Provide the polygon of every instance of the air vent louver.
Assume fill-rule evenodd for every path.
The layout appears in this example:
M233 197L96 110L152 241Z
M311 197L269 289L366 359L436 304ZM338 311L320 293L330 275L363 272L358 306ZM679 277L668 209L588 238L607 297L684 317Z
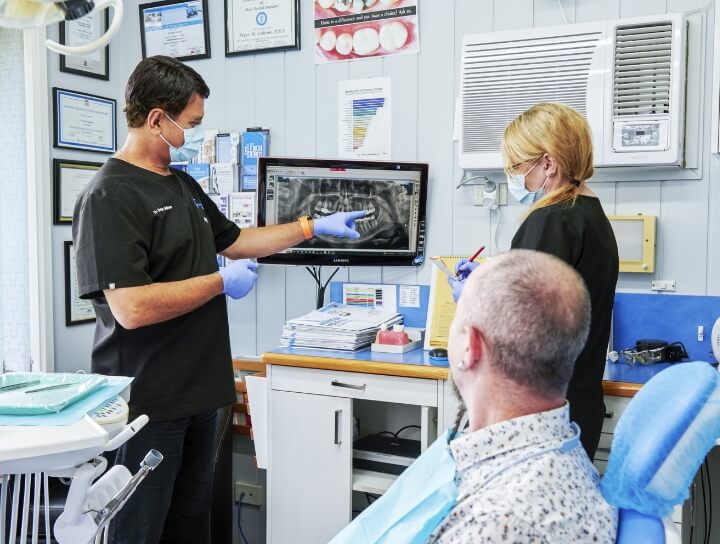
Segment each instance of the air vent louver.
M617 117L638 116L667 116L670 111L672 52L672 21L617 27L615 37L616 45L615 49L613 77L613 115Z
M498 152L504 128L510 120L539 102L558 102L566 104L585 114L587 85L592 58L598 46L601 33L587 33L489 43L466 43L463 49L462 82L462 151L466 153Z

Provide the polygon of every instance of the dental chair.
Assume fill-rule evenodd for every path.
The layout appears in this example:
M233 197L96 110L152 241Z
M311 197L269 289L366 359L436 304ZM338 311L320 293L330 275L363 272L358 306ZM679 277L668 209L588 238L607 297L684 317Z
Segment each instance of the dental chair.
M654 376L632 399L616 426L606 473L600 483L601 490L608 503L619 508L618 544L669 544L681 541L672 522L666 522L674 506L681 504L688 498L691 483L705 457L720 436L720 377L715 369L706 362L693 362L674 366Z

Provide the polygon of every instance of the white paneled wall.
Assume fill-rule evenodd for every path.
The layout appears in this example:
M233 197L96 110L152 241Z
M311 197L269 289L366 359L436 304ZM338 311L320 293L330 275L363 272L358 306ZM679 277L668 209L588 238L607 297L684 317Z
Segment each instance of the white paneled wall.
M23 37L21 31L0 28L0 147L3 159L2 174L0 178L0 359L4 360L6 370L29 370L30 355L30 340L28 278L28 200L25 147L26 143L23 65Z
M460 44L463 34L564 23L556 0L419 0L421 54L314 66L312 0L301 0L302 50L225 59L222 1L209 0L212 58L191 63L206 79L211 88L205 125L209 128L236 129L259 125L271 128L271 152L276 155L335 157L337 144L337 83L343 79L386 76L392 79L394 159L423 161L431 164L427 232L428 254L469 252L483 244L497 251L492 240L498 221L497 215L471 205L472 188L454 189L462 174L457 165L457 150L452 140L454 104L458 92ZM620 289L648 291L651 279L674 279L681 294L720 294L720 218L720 192L716 184L720 169L718 159L708 154L710 119L707 115L702 118L702 179L689 181L597 182L593 186L608 213L649 213L657 215L659 228L656 275L621 275ZM310 310L314 303L314 283L303 268L262 267L257 289L244 300L229 304L233 354L254 354L276 347L284 320ZM111 44L111 82L102 82L59 73L57 57L50 55L49 76L51 84L117 98L121 106L125 81L140 57L137 0L127 0L126 18L119 37ZM60 370L87 366L93 326L65 327L62 315L62 241L70 238L70 227L54 227L55 312L56 364ZM560 0L569 23L703 8L706 0ZM400 283L429 283L429 264L421 268L354 268L342 271L335 279ZM518 205L503 208L498 239L500 251L507 248L523 211ZM700 111L710 112L710 78L706 78L706 86L689 99L701 102ZM54 151L55 156L99 160L97 155ZM708 41L712 42L714 4L711 0L707 21ZM708 50L703 61L710 70L713 51ZM122 142L124 132L122 116L119 134ZM691 51L691 58L697 59L700 51ZM699 132L692 122L689 130Z

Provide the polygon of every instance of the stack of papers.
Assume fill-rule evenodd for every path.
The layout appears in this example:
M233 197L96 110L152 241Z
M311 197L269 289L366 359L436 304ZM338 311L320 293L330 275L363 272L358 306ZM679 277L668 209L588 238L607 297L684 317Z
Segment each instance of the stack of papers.
M339 303L330 303L322 308L300 317L287 321L284 327L281 342L281 347L294 347L314 349L324 349L348 351L355 351L368 346L373 342L382 325L387 324L388 328L402 321L402 316L396 312L372 307L349 306Z

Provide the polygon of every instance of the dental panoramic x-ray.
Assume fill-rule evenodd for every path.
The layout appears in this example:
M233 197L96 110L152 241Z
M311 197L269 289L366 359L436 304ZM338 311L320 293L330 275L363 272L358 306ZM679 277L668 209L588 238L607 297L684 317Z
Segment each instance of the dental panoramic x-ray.
M409 249L409 228L411 221L411 206L413 191L413 181L398 183L379 180L280 176L275 180L278 200L278 222L283 223L292 221L299 216L306 215L316 218L327 216L339 211L366 211L366 216L355 221L356 230L361 234L358 240L339 239L331 236L320 236L304 243L301 247L338 248L351 246L361 249L391 249L405 250Z
M258 226L289 223L303 216L318 218L346 211L365 211L367 215L355 221L355 227L360 236L357 240L320 235L280 253L261 259L263 263L309 265L390 265L409 266L422 264L424 252L424 226L428 168L426 164L381 162L356 160L306 159L260 157L258 171Z

